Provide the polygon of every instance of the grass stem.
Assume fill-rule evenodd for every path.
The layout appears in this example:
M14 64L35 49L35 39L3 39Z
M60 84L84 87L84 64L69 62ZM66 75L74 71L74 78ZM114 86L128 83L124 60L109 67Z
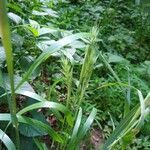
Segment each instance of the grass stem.
M16 114L17 110L16 109L16 100L15 96L14 79L14 75L13 60L13 56L11 40L10 35L10 30L8 20L6 8L6 2L5 0L1 0L0 3L0 37L1 35L3 45L5 50L6 56L7 68L10 82L11 92L11 98L8 99L8 102L10 110L12 122L14 129L15 127L16 135L16 141L17 149L19 150L20 148L19 134L18 127L18 120Z

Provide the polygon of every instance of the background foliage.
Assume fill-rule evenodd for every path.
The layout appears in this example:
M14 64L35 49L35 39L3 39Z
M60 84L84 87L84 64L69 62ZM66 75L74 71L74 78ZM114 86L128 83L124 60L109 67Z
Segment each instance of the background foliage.
M6 38L12 41L8 48L13 49L13 54L9 53L10 56L7 55L7 49L4 43L4 38L1 31L9 31L9 27L2 26L2 18L0 29L0 67L1 71L0 76L0 138L4 144L0 143L2 148L16 149L17 145L16 139L13 135L14 129L10 123L14 124L19 122L18 130L15 126L16 134L19 133L21 149L38 149L42 150L51 149L88 149L142 149L146 150L150 149L150 119L149 114L150 108L150 100L149 96L150 82L150 20L149 1L113 0L105 0L101 1L97 0L52 0L15 0L17 1L9 0L6 6L8 14L11 34L11 37ZM17 121L13 123L11 110L11 106L9 102L10 93L15 94L14 98L14 108L16 100L16 111L13 115L17 117ZM13 57L14 66L9 67L13 61L7 62ZM10 84L14 82L14 93ZM10 72L9 68L13 68L15 70Z

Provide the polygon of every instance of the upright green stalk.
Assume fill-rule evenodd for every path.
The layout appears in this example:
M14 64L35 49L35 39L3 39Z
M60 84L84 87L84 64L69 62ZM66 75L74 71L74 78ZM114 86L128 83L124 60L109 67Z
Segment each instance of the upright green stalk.
M0 0L0 37L2 38L2 42L5 50L6 56L7 68L9 76L10 83L11 89L11 97L12 98L8 99L8 102L10 110L12 122L14 129L15 127L16 133L16 142L18 150L19 148L19 135L18 126L18 122L16 114L16 101L15 96L14 79L14 75L13 60L12 45L11 43L10 32L8 20L6 8L6 0Z
M76 96L76 100L78 100L78 104L77 102L78 107L80 106L83 100L83 99L85 92L85 91L88 86L89 81L93 70L93 66L95 62L97 57L96 54L96 50L95 48L98 32L97 28L93 28L91 32L91 38L89 42L90 42L86 49L85 56L82 67L80 75L79 83Z

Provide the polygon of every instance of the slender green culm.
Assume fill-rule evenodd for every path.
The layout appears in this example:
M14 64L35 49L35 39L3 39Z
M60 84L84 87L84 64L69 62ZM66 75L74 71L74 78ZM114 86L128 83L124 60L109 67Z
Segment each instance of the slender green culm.
M16 115L16 101L15 97L14 82L14 75L13 60L12 45L11 43L10 32L8 20L6 8L6 0L0 0L0 36L2 40L3 45L5 50L6 56L7 68L9 76L10 83L11 89L11 98L9 99L8 100L11 116L13 127L15 128L16 132L16 139L17 149L19 149L19 136L18 125L18 121Z

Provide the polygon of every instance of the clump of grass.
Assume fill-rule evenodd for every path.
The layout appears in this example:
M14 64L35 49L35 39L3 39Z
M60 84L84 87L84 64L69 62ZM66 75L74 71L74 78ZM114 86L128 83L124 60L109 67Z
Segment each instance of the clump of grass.
M64 80L67 88L67 91L66 106L73 111L71 112L76 114L74 120L75 118L74 124L75 124L72 132L72 136L66 140L65 145L66 149L70 149L71 146L73 150L74 149L78 149L83 138L86 134L90 127L93 122L97 112L97 109L93 108L88 118L84 124L83 126L81 121L82 117L82 108L80 107L84 99L84 96L90 80L94 66L94 64L97 58L96 53L96 46L98 30L97 28L93 28L90 34L91 35L86 48L85 50L85 54L81 70L79 78L79 83L77 87L77 89L73 89L73 66L69 60L65 57L63 57L61 62L62 64L62 72L64 76ZM64 130L66 126L67 127L66 129L67 131L68 127L64 122L63 127ZM72 129L71 127L69 132L69 133ZM78 112L79 110L79 114Z

